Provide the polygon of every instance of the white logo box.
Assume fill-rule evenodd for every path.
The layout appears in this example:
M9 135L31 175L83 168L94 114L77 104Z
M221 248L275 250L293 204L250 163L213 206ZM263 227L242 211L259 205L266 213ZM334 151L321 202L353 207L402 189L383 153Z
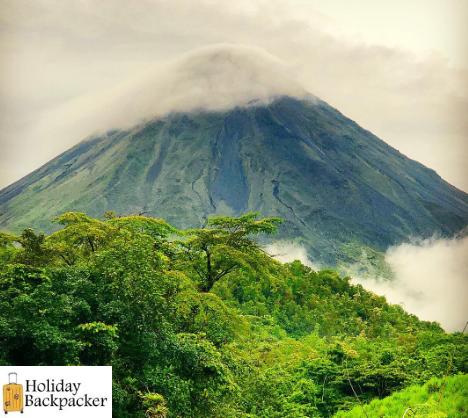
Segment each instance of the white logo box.
M21 416L19 411L9 411L7 416L18 417L45 417L49 418L58 417L66 418L71 417L84 417L91 418L95 417L106 418L112 418L112 366L0 366L0 383L3 388L2 393L2 413L13 406L11 401L7 407L4 403L9 401L8 395L12 393L10 389L15 390L16 402L13 407L19 406L17 397L23 395L23 412ZM15 374L9 376L9 373L17 373L17 383L23 387L14 386L7 386L10 382L15 384Z

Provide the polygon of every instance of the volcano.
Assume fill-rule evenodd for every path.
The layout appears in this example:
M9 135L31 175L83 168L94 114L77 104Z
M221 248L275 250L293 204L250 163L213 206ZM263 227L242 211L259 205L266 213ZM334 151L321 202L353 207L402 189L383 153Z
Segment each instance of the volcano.
M329 265L335 265L345 245L354 244L380 251L413 237L450 236L464 228L468 222L468 195L446 182L434 171L403 155L323 101L313 97L295 97L283 95L222 109L193 109L189 111L173 111L127 128L112 130L86 139L30 174L0 192L0 228L16 232L30 226L46 230L52 230L51 218L65 211L80 211L99 217L110 210L118 214L141 214L164 218L178 227L195 227L204 224L208 216L215 214L238 215L248 211L258 211L264 216L279 216L285 220L276 239L294 239L304 244L313 258Z

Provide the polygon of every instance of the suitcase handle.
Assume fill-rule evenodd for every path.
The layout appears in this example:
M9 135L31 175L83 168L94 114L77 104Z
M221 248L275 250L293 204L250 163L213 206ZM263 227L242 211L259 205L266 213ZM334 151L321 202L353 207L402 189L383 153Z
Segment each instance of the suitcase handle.
M15 384L17 384L17 373L15 372L10 372L12 373L8 373L8 376L9 384L11 384L11 375L15 375Z

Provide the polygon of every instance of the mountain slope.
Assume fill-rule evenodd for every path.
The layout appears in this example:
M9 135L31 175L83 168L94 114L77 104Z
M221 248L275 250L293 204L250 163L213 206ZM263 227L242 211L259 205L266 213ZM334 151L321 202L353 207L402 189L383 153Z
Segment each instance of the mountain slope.
M121 214L144 212L150 215L164 217L177 226L186 227L202 224L209 213L236 214L250 210L259 211L264 215L280 216L286 220L281 229L280 237L301 239L314 258L335 265L345 243L355 243L382 250L411 236L450 235L465 227L468 222L468 195L445 182L433 171L406 157L322 101L280 97L270 103L235 108L229 111L176 113L137 126L129 130L112 132L86 140L0 192L0 225L2 229L18 230L30 225L50 230L52 216L67 210L81 210L98 217L109 209Z
M456 375L441 379L435 378L423 385L414 385L383 399L379 399L373 400L370 404L362 406L360 405L347 412L340 412L335 415L336 418L359 418L363 416L376 417L400 418L404 416L415 417L464 417L468 411L468 375Z

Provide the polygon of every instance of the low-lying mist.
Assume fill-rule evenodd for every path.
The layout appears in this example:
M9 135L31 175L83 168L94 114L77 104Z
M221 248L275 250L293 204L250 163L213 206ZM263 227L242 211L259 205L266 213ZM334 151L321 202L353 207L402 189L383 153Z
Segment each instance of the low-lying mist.
M277 241L266 246L265 251L271 256L277 260L283 263L288 263L297 260L303 264L315 270L319 269L318 265L313 263L308 256L307 251L303 246L294 242L290 241Z
M433 238L405 243L388 249L385 255L385 259L394 272L395 278L391 281L376 277L372 279L353 277L353 282L358 283L367 289L377 294L385 296L389 303L401 305L405 310L417 316L422 320L435 321L448 331L462 331L468 319L468 304L466 300L468 293L468 235L462 238L442 239ZM306 250L297 244L278 242L267 247L267 252L282 262L288 262L297 259L313 267L314 263L307 258Z

